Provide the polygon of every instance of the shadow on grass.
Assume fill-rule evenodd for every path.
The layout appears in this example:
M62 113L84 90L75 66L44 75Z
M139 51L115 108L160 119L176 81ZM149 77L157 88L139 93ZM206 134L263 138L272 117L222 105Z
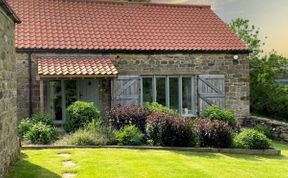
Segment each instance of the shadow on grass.
M196 157L200 157L208 159L216 159L220 157L221 156L216 153L208 152L201 152L185 151L169 151L177 154L181 154L181 155L190 157L191 156Z
M248 155L238 154L222 153L223 155L236 159L251 161L261 161L269 159L270 160L280 160L287 161L288 159L287 157L283 155L277 156L270 156L254 155Z
M26 154L22 153L21 152L20 158L17 162L9 171L7 175L7 178L62 178L59 175L45 168L41 167L26 160L24 159L28 157ZM51 164L53 164L52 162Z
M177 151L171 151L171 152L179 154L186 156L200 157L208 159L216 159L221 157L224 156L236 159L248 161L262 161L266 159L273 160L282 160L287 161L288 159L288 157L285 155L276 156L260 155L252 155L242 154L224 153L219 153L201 152Z

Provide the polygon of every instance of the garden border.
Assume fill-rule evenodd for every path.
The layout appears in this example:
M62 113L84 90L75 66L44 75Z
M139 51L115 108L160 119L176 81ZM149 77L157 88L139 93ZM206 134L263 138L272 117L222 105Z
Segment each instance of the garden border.
M20 148L22 149L65 149L86 148L96 148L94 149L101 148L107 148L128 149L136 149L149 150L153 150L182 151L200 152L217 153L223 153L240 154L253 155L274 156L280 156L281 154L281 150L275 149L258 149L260 150L254 149L244 149L224 148L214 148L206 147L208 148L186 147L171 147L151 146L129 146L111 145L91 146L82 146L68 145L64 146L50 145L25 145Z

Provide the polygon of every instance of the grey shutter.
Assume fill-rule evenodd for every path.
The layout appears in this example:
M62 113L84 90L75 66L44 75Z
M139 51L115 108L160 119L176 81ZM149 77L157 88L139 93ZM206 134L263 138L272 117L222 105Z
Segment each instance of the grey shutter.
M198 78L198 101L200 113L207 105L211 105L214 104L219 106L222 108L226 107L225 106L225 85L224 75L199 75Z
M112 82L112 107L121 106L129 106L135 104L139 105L140 103L140 77L138 76L118 76L118 78L114 79Z

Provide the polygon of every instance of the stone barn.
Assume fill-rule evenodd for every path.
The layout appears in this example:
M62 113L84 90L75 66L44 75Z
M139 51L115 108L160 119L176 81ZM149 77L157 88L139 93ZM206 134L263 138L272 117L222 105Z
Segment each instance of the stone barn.
M18 117L28 117L37 112L48 112L52 114L56 123L62 124L65 119L65 110L73 101L80 100L92 102L102 110L119 105L125 106L133 104L142 105L146 102L157 102L174 110L184 116L191 117L198 115L205 106L215 104L233 111L240 118L249 115L249 63L247 58L249 51L245 45L232 31L213 11L210 6L188 5L179 5L102 1L32 0L8 0L24 23L17 26L16 37L17 59Z

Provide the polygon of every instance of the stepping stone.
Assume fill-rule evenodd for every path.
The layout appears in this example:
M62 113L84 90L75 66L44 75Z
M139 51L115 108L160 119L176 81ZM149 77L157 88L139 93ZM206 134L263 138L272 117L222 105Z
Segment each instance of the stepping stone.
M58 156L65 157L70 157L72 155L68 153L59 153Z
M73 162L71 161L64 161L63 164L64 167L73 167L77 165Z
M63 178L73 178L77 175L74 173L64 173L63 176Z

